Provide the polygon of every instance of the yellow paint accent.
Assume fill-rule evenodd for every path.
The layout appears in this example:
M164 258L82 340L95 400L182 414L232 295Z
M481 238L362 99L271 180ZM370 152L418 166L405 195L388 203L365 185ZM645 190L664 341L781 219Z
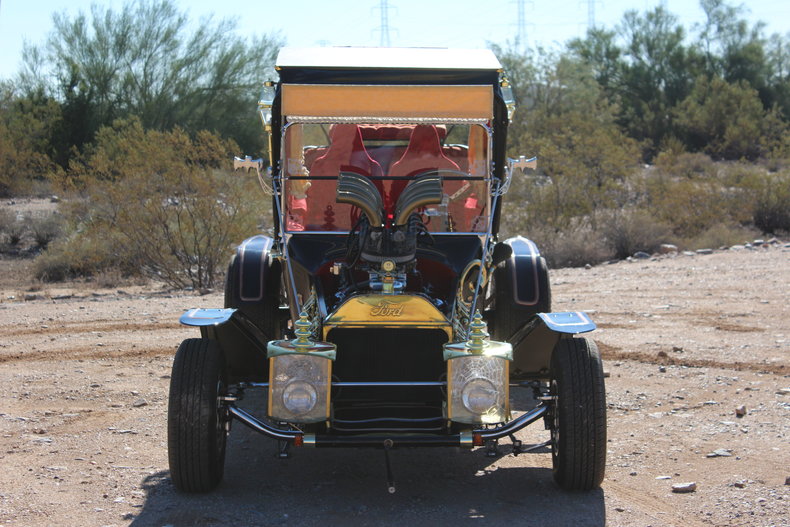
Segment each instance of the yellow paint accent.
M506 365L505 377L506 381L505 390L505 414L506 420L510 421L512 417L510 409L510 383L509 381L510 377L509 373L510 361L508 361Z
M452 327L443 314L432 304L427 300L419 296L409 295L359 295L351 298L344 303L333 313L326 318L323 327L323 338L326 339L330 330L336 327L351 327L358 328L371 327L441 329L447 333L448 339L452 339Z
M269 382L268 393L267 402L268 400L267 409L267 414L270 418L272 416L273 406L273 398L272 391L273 393L274 365L274 357L272 357L268 359L269 361Z
M453 399L452 395L453 383L452 381L453 377L453 370L452 372L453 360L446 360L447 368L447 387L446 394L447 410L447 419L452 422L453 416L453 405L452 403Z
M331 415L331 389L332 375L333 361L327 360L328 365L327 368L327 383L326 406L326 417L328 421Z
M287 84L282 86L282 114L290 116L333 117L392 117L488 119L493 119L493 90L491 86L464 85L460 86L412 85L315 85Z

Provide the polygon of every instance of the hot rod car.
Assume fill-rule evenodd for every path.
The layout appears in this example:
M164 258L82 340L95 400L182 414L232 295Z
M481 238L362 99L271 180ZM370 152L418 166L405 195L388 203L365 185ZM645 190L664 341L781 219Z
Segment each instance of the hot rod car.
M506 158L506 132L514 106L512 90L496 57L488 50L361 48L282 49L277 60L278 81L265 83L258 108L270 145L270 172L258 172L263 186L272 196L274 228L271 236L255 235L239 245L228 266L224 308L187 310L180 322L200 329L200 338L185 339L176 353L171 380L168 420L169 465L174 486L183 491L208 491L221 482L227 437L235 420L279 442L281 457L287 457L293 447L376 447L383 449L392 490L388 450L403 447L481 447L492 456L506 448L497 441L509 438L514 455L541 447L551 450L554 479L564 489L595 489L603 479L606 447L605 389L601 361L593 341L573 336L596 328L583 312L552 312L548 269L535 244L524 237L497 238L503 199L517 170L534 167L535 159ZM548 442L524 446L514 434L539 419L551 433ZM511 412L510 389L528 389L534 402L525 412ZM254 389L265 391L265 403L253 408L239 402ZM259 169L263 162L241 161Z

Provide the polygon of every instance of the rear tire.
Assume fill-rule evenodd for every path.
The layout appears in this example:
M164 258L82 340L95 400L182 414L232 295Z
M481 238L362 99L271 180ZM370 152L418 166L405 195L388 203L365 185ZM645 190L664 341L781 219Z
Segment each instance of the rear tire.
M168 414L168 453L171 478L177 489L186 492L206 492L216 487L223 477L228 417L218 398L226 393L226 381L222 354L217 342L207 339L194 338L184 340L177 351L173 365L170 387Z
M551 433L553 476L558 485L565 490L590 490L598 487L603 480L605 469L606 445L606 411L605 388L602 364L597 347L593 341L585 338L563 338L557 344L552 354L550 374L551 378L550 392L555 398L549 417L549 426Z

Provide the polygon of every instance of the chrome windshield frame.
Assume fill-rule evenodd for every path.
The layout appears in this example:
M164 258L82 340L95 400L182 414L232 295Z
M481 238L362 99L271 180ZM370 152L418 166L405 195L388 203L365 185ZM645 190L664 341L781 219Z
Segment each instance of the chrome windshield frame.
M432 124L437 125L448 124L474 125L483 127L487 137L486 156L484 163L486 174L481 178L485 183L487 223L490 228L495 200L494 162L492 157L493 139L494 131L489 120L477 119L438 117L432 118L385 118L365 116L343 117L284 116L285 123L281 127L280 151L278 156L280 169L272 180L279 180L279 194L276 198L278 205L278 212L280 233L282 238L286 239L294 234L303 234L309 232L314 234L341 233L347 233L347 230L327 231L287 231L285 182L293 178L286 176L287 164L286 135L290 127L296 124L410 124L418 125L423 124ZM482 237L487 235L485 230L478 231L446 232L439 231L431 234L476 235ZM304 176L298 176L299 179L311 179Z

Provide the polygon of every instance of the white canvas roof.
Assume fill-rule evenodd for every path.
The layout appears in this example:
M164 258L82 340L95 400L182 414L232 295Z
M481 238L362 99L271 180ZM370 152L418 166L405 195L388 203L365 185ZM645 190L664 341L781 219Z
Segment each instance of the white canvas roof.
M357 69L379 68L386 69L474 70L501 70L502 66L491 50L485 49L412 48L341 47L323 47L307 48L285 47L280 50L276 63L276 67Z

